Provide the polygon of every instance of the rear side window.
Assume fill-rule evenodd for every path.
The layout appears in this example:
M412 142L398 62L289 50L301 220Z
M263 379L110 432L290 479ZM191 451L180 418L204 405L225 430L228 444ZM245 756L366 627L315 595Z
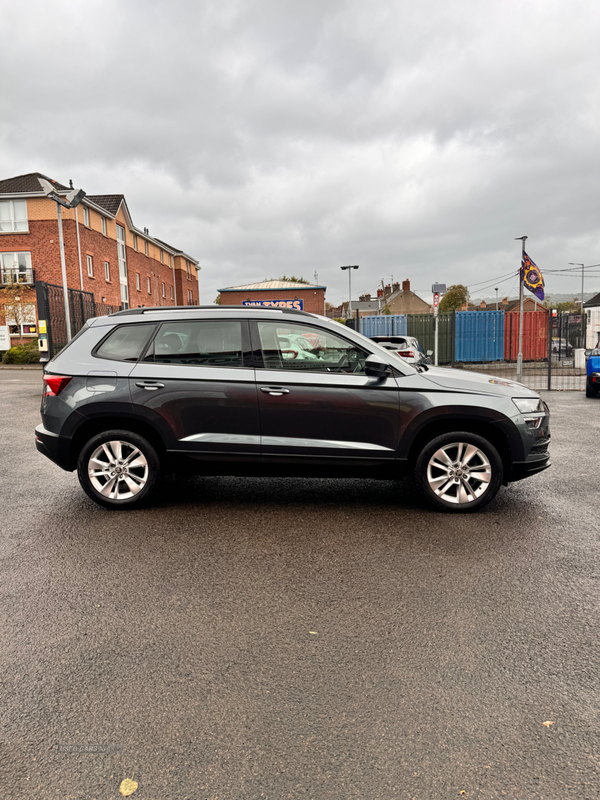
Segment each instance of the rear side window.
M175 364L191 366L243 367L242 327L240 321L228 320L205 320L203 321L186 321L163 323L144 360L156 363Z
M155 329L155 325L149 324L129 324L115 328L101 344L94 353L96 357L120 361L138 361L146 345Z

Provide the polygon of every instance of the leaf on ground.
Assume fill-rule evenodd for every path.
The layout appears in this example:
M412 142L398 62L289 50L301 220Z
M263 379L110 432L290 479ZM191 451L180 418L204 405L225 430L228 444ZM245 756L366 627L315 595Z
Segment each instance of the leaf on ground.
M120 783L119 791L123 796L127 797L131 795L136 791L138 787L138 783L131 779L127 778Z
M556 723L553 721L551 721L547 720L549 721L545 721L541 724L548 728Z
M313 635L318 635L318 632L314 631L313 632L312 630L308 632Z

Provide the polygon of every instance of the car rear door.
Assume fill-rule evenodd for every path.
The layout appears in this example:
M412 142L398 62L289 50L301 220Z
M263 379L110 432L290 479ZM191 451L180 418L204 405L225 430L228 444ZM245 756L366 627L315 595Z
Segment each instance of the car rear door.
M251 360L248 324L245 319L218 318L164 321L158 329L143 358L134 368L130 375L131 396L136 411L167 433L169 450L202 459L233 460L258 460L260 456L260 432L257 395L254 372Z

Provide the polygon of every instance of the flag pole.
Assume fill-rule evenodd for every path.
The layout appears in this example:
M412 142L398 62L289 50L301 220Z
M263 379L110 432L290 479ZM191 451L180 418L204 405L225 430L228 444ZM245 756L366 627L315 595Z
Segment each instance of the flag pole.
M523 312L524 296L523 273L523 266L525 250L525 242L528 238L526 235L521 237L516 237L515 240L521 239L522 243L522 251L521 264L519 272L519 337L517 361L517 373L516 380L521 384L523 376L523 370L522 366L523 362L523 354L522 350L523 338Z

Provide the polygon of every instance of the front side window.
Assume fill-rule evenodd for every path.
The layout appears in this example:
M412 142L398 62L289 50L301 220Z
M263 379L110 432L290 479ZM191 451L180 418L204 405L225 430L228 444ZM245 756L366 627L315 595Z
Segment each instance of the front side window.
M306 325L275 322L257 322L264 367L268 369L274 369L351 374L364 374L364 366L367 353L352 343L327 330Z
M138 361L149 339L155 328L154 324L129 324L114 329L93 354L97 357L120 361Z
M242 330L240 321L226 320L207 320L163 323L144 360L157 363L176 364L191 366L243 367Z
M28 232L27 206L25 200L5 200L0 202L0 232Z

